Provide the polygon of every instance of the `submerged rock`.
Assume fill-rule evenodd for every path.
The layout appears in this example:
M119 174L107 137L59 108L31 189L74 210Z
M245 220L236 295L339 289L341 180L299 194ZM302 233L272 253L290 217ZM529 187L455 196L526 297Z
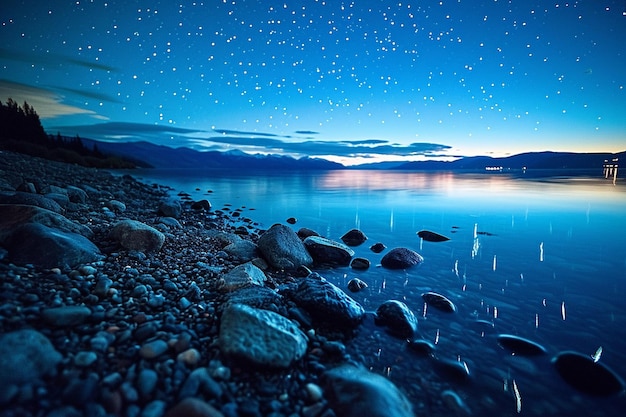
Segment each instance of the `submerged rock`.
M435 345L431 342L427 340L423 339L413 339L409 341L408 346L410 350L418 354L425 355L432 355L436 349Z
M294 270L303 265L308 266L313 263L313 259L302 242L291 228L287 226L279 224L275 224L259 237L258 248L270 265L278 269Z
M453 360L436 358L434 362L434 367L437 372L444 377L449 378L457 382L465 382L469 380L470 376L470 371L468 366L465 361Z
M362 290L366 288L368 288L368 284L361 280L357 278L354 278L349 281L347 285L348 289L352 292L357 292Z
M364 314L364 310L362 306L333 284L320 277L313 273L312 275L299 281L294 291L291 291L290 296L296 304L308 312L315 320L334 326L348 326L353 327L360 323Z
M449 312L451 313L456 312L456 307L454 303L446 297L440 294L433 292L422 293L422 297L427 304L438 309L442 311Z
M370 261L369 260L365 258L357 257L352 260L350 264L351 268L358 270L365 270L369 269L370 265Z
M338 265L345 266L350 264L354 251L347 246L329 239L317 236L310 236L303 241L306 248L311 255L315 263L325 265Z
M341 239L346 245L351 246L359 246L367 240L367 236L361 231L357 229L352 229L344 234Z
M545 354L546 350L544 347L537 343L525 338L508 334L500 334L497 338L498 344L503 348L509 350L514 354L521 355L531 356Z
M330 370L325 373L326 384L325 393L332 408L338 416L347 417L414 417L411 404L400 390L390 381L384 377L361 368L346 364Z
M418 324L417 319L414 314L405 303L397 300L387 300L376 309L376 323L387 327L391 333L404 338L412 338L418 330Z
M395 248L390 251L382 258L381 263L382 266L389 269L405 269L423 262L423 257L416 252L410 249L400 247L402 248Z
M417 232L418 237L426 241L433 242L441 242L450 240L448 237L441 235L437 233L425 230L424 230Z
M308 341L306 336L297 326L294 322L274 312L254 308L240 304L230 304L222 313L219 337L219 346L223 353L247 360L258 365L271 367L286 368L290 366L293 361L301 358L306 351Z
M375 253L379 253L386 249L386 247L383 243L377 242L379 243L376 243L370 247L370 250Z
M595 361L591 356L571 351L565 351L560 353L551 360L560 376L569 384L576 389L589 395L596 396L609 396L618 394L624 392L625 388L624 381L612 370L603 364Z

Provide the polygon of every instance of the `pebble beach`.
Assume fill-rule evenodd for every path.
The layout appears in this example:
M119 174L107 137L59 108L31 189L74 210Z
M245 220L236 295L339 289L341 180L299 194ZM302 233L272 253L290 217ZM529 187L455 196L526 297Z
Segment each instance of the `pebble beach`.
M385 378L363 369L346 350L345 342L366 313L343 292L307 268L313 261L292 229L280 223L264 231L246 213L245 208L212 207L209 200L193 201L180 191L139 182L131 176L53 162L9 152L0 152L0 411L0 416L170 416L337 416L368 415L413 416L412 406L400 390ZM329 259L338 258L327 251Z

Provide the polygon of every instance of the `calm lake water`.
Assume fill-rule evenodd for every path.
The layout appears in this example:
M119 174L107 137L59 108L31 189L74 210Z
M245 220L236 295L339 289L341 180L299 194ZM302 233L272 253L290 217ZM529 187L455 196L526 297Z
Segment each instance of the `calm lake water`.
M460 396L471 415L586 416L622 415L626 402L624 395L599 398L580 393L564 382L550 361L559 351L572 350L591 356L602 346L601 362L626 378L626 182L618 180L615 184L600 177L530 177L526 175L353 171L239 174L234 172L153 170L132 173L145 181L168 185L191 194L194 199L208 198L216 209L231 203L233 209L242 207L245 215L267 228L292 216L299 220L292 228L308 227L338 242L346 231L358 227L370 238L356 250L356 255L368 258L373 263L369 271L355 272L348 267L317 271L344 290L348 280L357 276L369 284L368 290L351 295L371 312L387 299L403 300L418 316L421 336L435 344L437 358L464 361L472 374L469 382L458 382L438 370L432 359L408 350L406 342L390 336L367 320L348 348L372 370L389 377L409 395L419 416L441 410L442 392L449 389ZM380 241L390 248L403 246L417 251L426 259L420 266L404 271L390 271L377 266L383 254L374 254L368 247ZM536 341L547 349L547 355L530 357L516 356L498 346L496 336L506 332ZM432 290L448 296L459 309L451 315L425 306L420 294ZM415 233L423 228L449 236L452 240L440 243L423 242ZM450 411L448 415L463 415L465 411Z

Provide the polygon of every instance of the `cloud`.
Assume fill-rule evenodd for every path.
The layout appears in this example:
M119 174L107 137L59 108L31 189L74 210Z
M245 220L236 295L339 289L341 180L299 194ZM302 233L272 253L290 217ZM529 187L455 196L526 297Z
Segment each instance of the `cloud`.
M62 116L75 115L89 115L95 118L103 118L95 112L78 107L62 103L62 97L53 91L32 86L0 79L0 99L4 100L11 98L19 104L21 104L25 101L34 107L41 119L50 119Z
M82 59L77 59L74 57L66 55L51 53L42 54L28 53L0 48L0 58L7 60L12 60L32 64L36 64L48 67L62 67L69 63L91 69L95 69L104 71L113 72L117 71L117 68L107 65Z

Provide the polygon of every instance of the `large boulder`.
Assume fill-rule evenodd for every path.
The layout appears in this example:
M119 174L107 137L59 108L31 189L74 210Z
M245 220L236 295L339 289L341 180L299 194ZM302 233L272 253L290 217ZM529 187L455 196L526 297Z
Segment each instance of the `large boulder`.
M96 261L101 258L99 249L89 240L85 237L76 233L66 232L36 223L26 223L15 229L4 243L13 262L21 264L32 264L43 268L64 267L72 267L82 264Z
M303 265L308 266L312 264L313 260L311 256L307 251L304 245L293 230L287 226L279 224L275 224L260 236L258 243L259 250L272 267L279 269L293 270Z
M16 192L11 194L4 193L0 194L0 204L12 204L36 206L58 213L62 213L63 211L62 207L57 202L42 195L25 192Z
M0 204L0 245L18 227L26 223L37 223L66 232L76 233L88 238L93 237L93 232L89 227L76 223L57 213L37 206L25 205Z
M219 346L223 353L238 358L242 358L250 362L264 367L285 368L289 367L293 361L300 359L306 352L308 340L306 336L294 322L274 312L258 309L240 304L230 304L223 312L221 319L219 338Z
M395 248L388 252L381 260L381 265L386 268L391 269L405 269L423 262L423 258L420 254L410 249L401 247L399 248Z
M141 222L133 220L123 220L116 223L111 230L111 236L121 244L121 246L129 250L134 250L144 252L151 252L160 250L165 240L165 236L157 230Z
M170 199L163 201L160 205L158 209L158 214L168 217L179 218L182 212L182 207L180 203L177 199L171 198Z
M253 285L262 286L266 278L262 270L251 263L245 263L234 268L229 272L222 276L223 283L221 289L225 291L232 291L245 286Z
M349 265L352 258L355 252L347 246L338 242L325 238L317 236L310 236L303 241L306 248L311 255L315 263L325 265L339 265L344 266Z
M362 306L333 284L314 273L308 277L300 280L293 291L289 291L287 295L300 307L307 311L316 321L332 326L343 326L354 327L360 323L364 315L364 310Z
M325 374L325 395L336 415L344 417L414 417L412 406L405 396L393 383L383 376L370 372L362 368L346 364L329 370Z
M0 392L5 392L9 385L16 385L29 384L46 375L54 373L57 365L62 359L62 355L57 351L47 337L37 331L29 329L23 329L0 335Z

